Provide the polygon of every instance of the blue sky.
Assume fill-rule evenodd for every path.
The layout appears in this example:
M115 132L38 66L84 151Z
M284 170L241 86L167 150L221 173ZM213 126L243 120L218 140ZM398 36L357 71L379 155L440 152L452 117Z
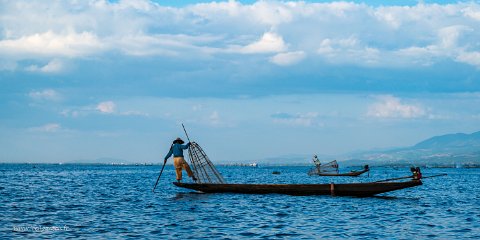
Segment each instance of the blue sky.
M322 154L335 155L360 150L412 145L431 136L459 132L471 133L480 130L480 3L476 1L353 1L349 2L321 1L290 2L280 1L58 1L0 1L0 162L66 162L80 159L119 158L134 162L160 162L173 139L184 136L180 123L185 124L193 139L200 143L213 161L249 161L290 154Z

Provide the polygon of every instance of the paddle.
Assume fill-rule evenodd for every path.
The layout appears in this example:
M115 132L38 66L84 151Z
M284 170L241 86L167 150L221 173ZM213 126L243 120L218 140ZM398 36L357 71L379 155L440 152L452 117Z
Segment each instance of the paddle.
M166 161L164 161L164 163L162 167L159 175L157 179L153 189L152 188L152 192L154 192L161 176L163 172L164 168L166 164Z
M167 161L165 160L159 175L157 179L153 189L152 188L152 192L154 192L161 176L162 174ZM172 149L173 145L172 143L171 147Z
M375 182L383 182L396 180L409 178L413 178L413 174L412 176L408 176L404 177L394 178L388 179L377 181ZM441 176L445 176L448 174L438 174L436 175L428 176L420 178L423 179L437 177Z
M404 176L406 177L401 177L388 179L376 181L374 182L384 182L396 180L410 178L414 177L412 176Z

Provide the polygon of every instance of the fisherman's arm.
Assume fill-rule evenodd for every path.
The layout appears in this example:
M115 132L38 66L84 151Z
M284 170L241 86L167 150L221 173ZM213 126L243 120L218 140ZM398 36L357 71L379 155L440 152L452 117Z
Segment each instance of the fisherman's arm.
M165 156L164 161L165 163L169 157L173 154L173 147L171 147L167 155Z
M188 142L186 145L182 145L182 149L188 149L191 144L191 142Z

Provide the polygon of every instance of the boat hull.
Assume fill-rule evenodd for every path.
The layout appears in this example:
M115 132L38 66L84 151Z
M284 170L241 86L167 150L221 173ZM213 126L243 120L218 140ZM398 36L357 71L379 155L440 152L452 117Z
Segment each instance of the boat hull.
M180 183L174 182L173 184L179 187L190 189L207 193L232 193L255 194L277 194L300 195L323 195L346 196L356 196L360 197L371 196L378 194L417 186L422 185L421 180L410 180L412 181L398 182L382 182L360 183L338 184L256 184L207 184L185 183Z

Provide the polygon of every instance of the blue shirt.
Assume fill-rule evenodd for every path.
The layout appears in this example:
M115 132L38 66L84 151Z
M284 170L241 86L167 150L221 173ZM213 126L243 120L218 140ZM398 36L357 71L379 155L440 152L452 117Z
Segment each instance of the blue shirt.
M184 157L183 153L183 149L187 149L190 145L190 142L185 145L179 144L177 143L173 144L165 158L166 161L173 153L174 158L175 157Z

